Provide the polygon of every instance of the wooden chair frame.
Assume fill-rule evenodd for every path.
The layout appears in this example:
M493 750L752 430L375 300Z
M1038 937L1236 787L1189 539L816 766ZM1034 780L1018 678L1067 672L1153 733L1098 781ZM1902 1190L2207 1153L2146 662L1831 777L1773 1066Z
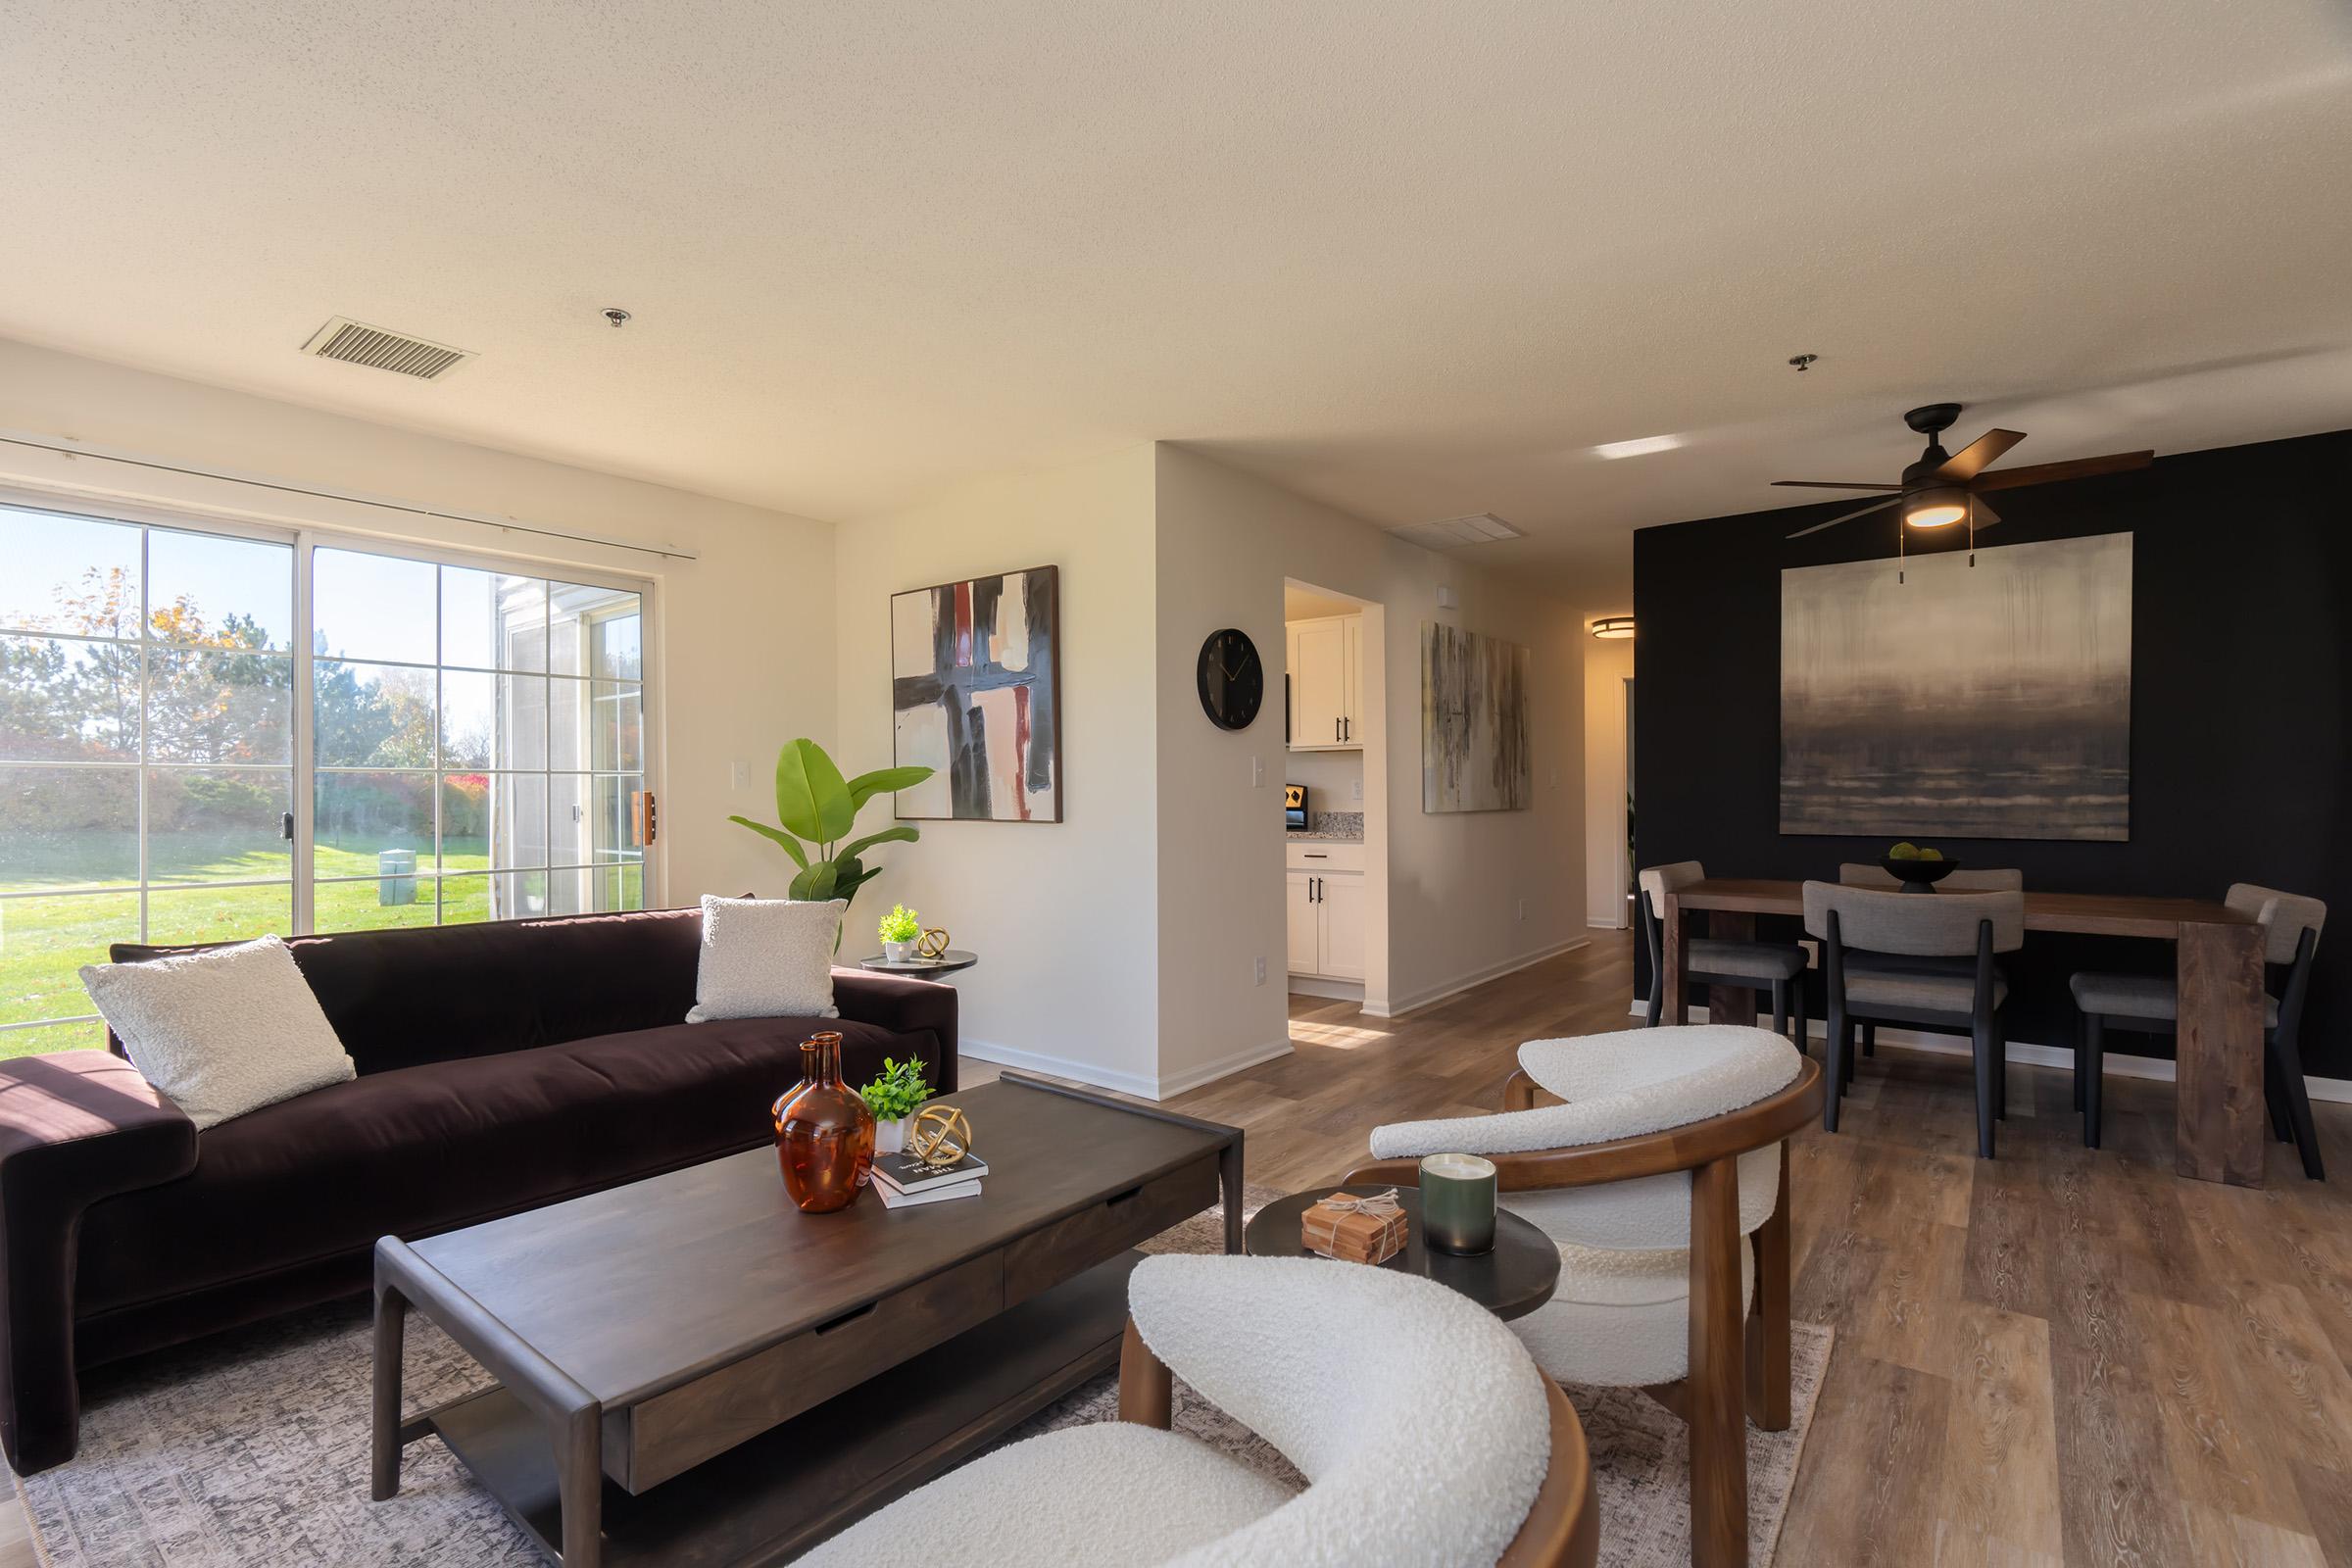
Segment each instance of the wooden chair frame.
M1593 1488L1589 1450L1579 1418L1558 1387L1545 1380L1551 1434L1550 1459L1540 1493L1509 1546L1497 1562L1497 1568L1592 1568L1597 1559L1598 1509ZM1119 1420L1166 1430L1172 1425L1172 1375L1170 1369L1153 1354L1131 1317L1125 1330L1120 1358Z
M1826 1080L1819 1062L1803 1057L1796 1079L1778 1093L1733 1112L1645 1135L1584 1146L1492 1155L1503 1193L1572 1189L1686 1171L1691 1175L1689 1373L1683 1381L1644 1391L1690 1424L1693 1568L1725 1568L1745 1563L1748 1538L1745 1418L1767 1432L1786 1430L1791 1421L1789 1140L1822 1112ZM1738 1167L1739 1156L1776 1143L1782 1145L1778 1192L1772 1215L1757 1231L1757 1284L1752 1312L1742 1291ZM1418 1158L1368 1161L1348 1173L1346 1184L1418 1185ZM1521 1068L1504 1085L1505 1111L1534 1108L1540 1086Z

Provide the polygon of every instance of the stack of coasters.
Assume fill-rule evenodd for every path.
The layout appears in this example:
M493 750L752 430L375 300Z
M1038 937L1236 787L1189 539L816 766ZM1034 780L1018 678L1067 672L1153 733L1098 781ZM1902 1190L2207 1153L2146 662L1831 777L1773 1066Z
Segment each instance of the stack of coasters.
M1407 1220L1393 1188L1383 1193L1366 1197L1337 1192L1306 1209L1302 1216L1302 1245L1314 1253L1343 1260L1378 1265L1404 1250Z

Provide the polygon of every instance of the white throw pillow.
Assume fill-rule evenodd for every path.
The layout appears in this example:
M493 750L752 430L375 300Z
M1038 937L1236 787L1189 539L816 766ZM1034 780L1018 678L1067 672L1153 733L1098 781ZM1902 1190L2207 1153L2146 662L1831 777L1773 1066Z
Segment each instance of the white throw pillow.
M762 1016L836 1017L830 967L847 904L844 900L815 903L703 896L701 900L703 922L695 1004L685 1017L688 1022Z
M238 945L135 963L87 965L78 972L92 1000L146 1081L172 1101L200 1131L275 1102L356 1077L356 1068L285 944L274 935Z

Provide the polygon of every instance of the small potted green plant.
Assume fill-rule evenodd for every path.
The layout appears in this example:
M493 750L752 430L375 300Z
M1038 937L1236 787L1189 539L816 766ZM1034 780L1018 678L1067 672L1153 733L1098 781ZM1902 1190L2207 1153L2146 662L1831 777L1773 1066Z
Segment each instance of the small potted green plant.
M899 1152L903 1148L907 1121L933 1092L920 1063L912 1058L901 1063L886 1055L882 1075L863 1087L859 1092L875 1118L875 1153Z
M883 945L886 960L895 963L906 963L916 957L916 946L923 932L917 912L896 903L893 908L879 920L878 933Z

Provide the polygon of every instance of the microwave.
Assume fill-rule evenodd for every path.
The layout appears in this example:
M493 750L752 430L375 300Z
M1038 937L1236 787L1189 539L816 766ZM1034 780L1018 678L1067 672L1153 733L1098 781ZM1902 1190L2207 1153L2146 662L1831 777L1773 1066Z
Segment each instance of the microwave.
M1285 789L1284 818L1286 831L1305 831L1309 828L1308 795L1307 786L1286 782Z

